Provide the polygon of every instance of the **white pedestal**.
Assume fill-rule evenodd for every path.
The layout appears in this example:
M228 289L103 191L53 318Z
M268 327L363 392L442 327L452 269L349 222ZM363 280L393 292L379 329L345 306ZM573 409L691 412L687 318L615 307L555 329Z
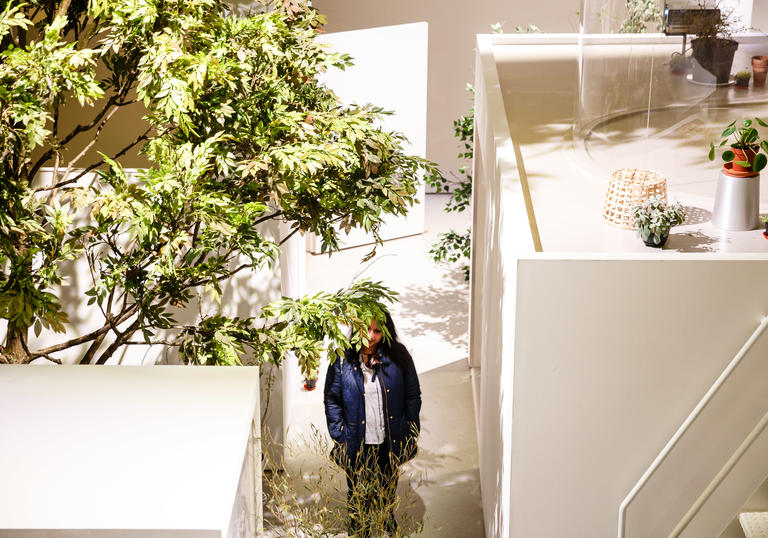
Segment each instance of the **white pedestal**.
M732 177L720 170L711 221L715 227L725 231L741 231L752 230L758 227L760 192L760 175L743 178Z
M111 366L0 366L0 538L249 538L257 535L260 524L260 449L257 440L249 439L254 425L258 436L259 375L257 367Z

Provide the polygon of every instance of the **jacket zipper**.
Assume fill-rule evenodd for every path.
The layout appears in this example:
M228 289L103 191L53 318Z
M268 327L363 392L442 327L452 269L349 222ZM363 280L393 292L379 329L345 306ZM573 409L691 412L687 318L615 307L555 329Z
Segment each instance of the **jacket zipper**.
M386 386L383 379L383 372L379 372L379 380L382 387L382 393L384 398L385 422L387 430L387 436L390 441L390 450L394 441L391 436L389 415L388 406L388 400L387 395Z

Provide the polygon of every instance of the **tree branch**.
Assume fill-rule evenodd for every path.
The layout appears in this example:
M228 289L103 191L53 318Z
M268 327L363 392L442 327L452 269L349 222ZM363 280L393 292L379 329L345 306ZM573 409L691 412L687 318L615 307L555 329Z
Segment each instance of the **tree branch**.
M267 220L283 215L285 213L282 211L276 211L276 212L258 219L252 224L257 225Z
M67 16L67 12L68 12L71 1L72 0L64 0L60 5L56 15L58 17L62 17L66 18Z
M108 323L97 330L85 335L71 339L65 342L44 348L32 353L34 358L51 354L79 345L92 341L100 336L105 334L111 329L111 325ZM126 308L116 319L117 324L121 323L133 315L138 307L138 303L135 303Z
M101 365L105 364L114 353L123 343L128 338L132 336L141 324L141 319L137 318L123 333L118 334L114 342L113 341L95 363Z
M44 358L54 363L61 365L62 361L59 359L57 359L46 354L44 354L34 357L34 356L27 358L24 362L24 364L27 364L40 357Z
M165 340L160 341L153 341L148 343L144 341L126 341L121 345L137 345L152 346L159 345L180 347L182 344Z
M86 168L76 176L73 178L48 187L42 187L35 190L35 192L38 192L57 189L76 182L88 173L97 168L105 163L103 159ZM151 130L151 126L141 135L140 135L133 141L112 157L113 160L116 160L132 148L142 141L148 139L148 134Z
M136 77L131 77L125 81L122 87L108 99L104 106L89 123L78 125L58 143L58 147L65 146L80 133L92 129L97 126L113 106L117 108L136 101L134 100L124 100ZM31 177L40 170L41 166L53 155L53 147L44 152L41 156L31 168Z
M281 246L300 230L300 229L301 228L297 227L289 234L283 239L279 242L278 246Z

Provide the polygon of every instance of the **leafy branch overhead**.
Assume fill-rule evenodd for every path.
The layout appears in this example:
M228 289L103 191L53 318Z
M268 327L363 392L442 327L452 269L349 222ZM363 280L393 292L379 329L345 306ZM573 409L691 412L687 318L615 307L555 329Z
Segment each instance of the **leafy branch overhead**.
M9 321L5 344L0 347L0 361L27 362L41 357L58 363L65 350L77 350L78 363L105 363L124 345L148 344L179 348L182 360L195 363L238 363L248 346L256 360L279 361L286 350L294 351L304 365L317 361L324 336L331 336L331 347L348 344L339 327L378 314L378 304L395 298L385 287L362 283L334 294L264 306L260 320L199 315L194 325L177 323L176 314L204 292L219 299L223 284L240 272L257 272L277 261L281 245L294 233L317 233L325 253L339 249L339 229L364 228L376 237L385 214L404 215L413 202L421 172L434 173L432 163L403 153L404 136L378 127L385 111L374 106L343 106L332 91L316 81L322 71L350 66L349 56L330 52L314 39L325 20L304 0L265 3L249 15L239 15L218 0L150 1L73 0L20 4L0 2L0 317ZM102 319L92 331L42 347L34 341L44 330L66 332L73 305L59 299L67 282L60 276L78 263L86 263L91 280L86 292L89 312L78 312L78 318ZM135 133L127 129L119 144L102 144L103 132L123 106L144 119ZM133 173L125 157L138 149L149 164ZM290 231L277 238L264 231L269 221L287 223ZM63 117L76 108L78 121L68 123ZM44 166L54 169L46 177L38 174Z

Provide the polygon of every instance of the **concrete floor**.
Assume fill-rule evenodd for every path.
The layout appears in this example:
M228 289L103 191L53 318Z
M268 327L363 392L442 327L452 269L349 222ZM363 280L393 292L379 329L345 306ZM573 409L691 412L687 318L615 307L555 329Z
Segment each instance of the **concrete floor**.
M471 538L484 536L480 492L475 418L467 359L468 288L460 268L434 264L427 253L438 234L451 228L463 232L470 224L469 214L447 214L442 210L448 196L433 194L426 197L426 232L420 235L388 241L378 248L374 261L361 264L360 260L371 248L366 246L347 249L331 256L307 255L307 293L312 294L322 290L331 291L347 286L354 276L367 266L361 276L379 281L400 293L399 302L390 308L401 339L414 358L421 384L423 402L418 456L404 467L398 490L403 501L397 517L410 535L419 527L423 526L422 536L434 536ZM287 471L306 478L321 462L306 442L314 428L327 437L322 398L322 390L326 368L324 364L316 391L306 393L296 386L298 407L288 433L288 454L286 464ZM344 510L340 505L331 509Z

